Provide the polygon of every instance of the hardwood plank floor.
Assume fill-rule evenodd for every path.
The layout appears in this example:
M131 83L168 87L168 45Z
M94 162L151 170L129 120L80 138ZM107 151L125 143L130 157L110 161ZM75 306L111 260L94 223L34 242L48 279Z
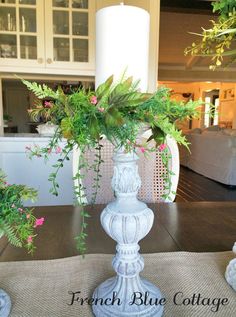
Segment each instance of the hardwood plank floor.
M236 186L234 187L227 186L207 178L190 170L190 169L181 166L180 173L179 183L177 191L176 202L203 201L236 201Z

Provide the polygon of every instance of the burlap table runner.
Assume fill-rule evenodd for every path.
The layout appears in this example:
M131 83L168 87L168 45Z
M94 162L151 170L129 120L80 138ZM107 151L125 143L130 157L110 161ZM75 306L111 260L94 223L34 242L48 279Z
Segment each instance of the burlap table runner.
M11 317L92 317L91 306L75 303L69 307L72 297L68 292L81 291L81 297L91 296L94 288L107 278L114 275L111 265L112 255L96 254L98 255L87 255L84 259L79 256L62 259L43 261L8 262L0 263L0 287L4 289L10 294L13 304ZM145 268L141 275L158 285L167 301L164 316L173 317L204 317L213 316L236 317L236 294L226 282L224 276L226 266L233 257L233 252L207 253L172 252L168 253L148 254L144 255L145 261ZM210 299L211 305L174 305L173 298L177 292L183 292L183 298L190 298L195 294L199 294L203 297ZM215 298L228 298L228 305L220 305L218 312L213 312L214 308L212 302Z

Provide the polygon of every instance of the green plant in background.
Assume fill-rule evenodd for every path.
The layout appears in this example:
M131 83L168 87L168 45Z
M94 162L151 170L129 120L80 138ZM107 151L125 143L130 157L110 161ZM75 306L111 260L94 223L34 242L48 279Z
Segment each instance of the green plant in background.
M219 15L216 21L212 20L212 26L210 29L206 29L202 28L202 33L198 34L192 33L201 37L201 40L198 42L193 42L191 46L185 49L185 55L189 54L197 56L207 56L211 57L211 65L208 67L213 70L217 67L221 66L223 61L225 57L230 57L225 66L234 63L236 60L236 49L234 45L236 34L236 0L220 0L212 3L213 8L213 12L218 12Z
M67 96L59 86L55 92L46 86L24 80L23 82L39 99L50 98L51 102L50 113L52 122L59 126L47 147L42 148L36 147L28 148L30 156L46 157L53 151L60 153L60 157L54 166L54 171L50 174L49 179L52 183L51 194L58 195L58 184L56 180L58 172L63 166L65 161L69 159L69 154L76 147L80 149L80 153L77 174L73 177L78 180L78 184L75 188L75 195L80 206L85 206L84 197L85 189L83 185L84 171L93 168L96 174L94 181L94 192L93 199L95 203L97 190L99 186L101 157L101 140L104 136L117 147L123 146L127 151L138 150L142 152L153 151L148 145L154 140L157 148L162 154L163 162L167 169L167 175L165 175L167 198L170 193L170 172L168 168L168 158L167 149L165 144L167 135L173 138L180 144L188 146L185 138L176 126L179 121L199 116L198 108L202 103L190 101L186 103L173 100L169 89L161 87L153 94L141 93L138 88L139 81L134 82L132 77L128 78L122 77L118 83L113 83L113 75L94 91L89 91L82 88ZM81 212L82 220L82 229L80 234L77 238L78 248L81 253L85 253L86 226L86 220L89 216L83 208ZM146 144L137 144L137 137L140 130L148 126L152 132ZM93 163L90 167L85 159L85 153L90 147L98 150ZM66 138L67 142L64 148L60 149L58 143L62 138ZM34 115L38 114L35 108Z
M12 116L11 116L8 114L3 114L3 120L7 122L13 121L12 120Z
M6 181L6 177L0 168L0 236L6 236L9 242L13 245L17 247L25 247L31 253L35 248L33 241L36 235L34 232L35 228L43 224L44 218L37 219L33 214L33 209L24 207L23 202L27 200L36 201L37 197L37 191L24 185L8 184Z

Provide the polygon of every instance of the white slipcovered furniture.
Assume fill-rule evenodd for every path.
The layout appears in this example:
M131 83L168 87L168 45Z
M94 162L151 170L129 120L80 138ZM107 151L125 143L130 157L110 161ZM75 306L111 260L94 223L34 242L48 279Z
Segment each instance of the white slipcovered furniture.
M222 130L214 131L195 129L193 131L189 131L186 135L187 139L190 143L190 153L182 147L180 147L180 161L181 165L185 166L196 172L209 178L227 185L236 185L236 135L234 130Z

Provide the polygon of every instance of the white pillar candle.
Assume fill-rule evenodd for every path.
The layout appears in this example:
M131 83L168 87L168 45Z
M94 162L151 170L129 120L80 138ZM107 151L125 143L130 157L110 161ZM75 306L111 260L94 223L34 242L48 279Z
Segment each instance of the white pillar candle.
M148 82L148 67L149 45L149 13L141 8L120 4L122 5L106 7L98 11L96 15L96 87L105 81L109 76L114 75L116 81L118 80L126 69L126 75L141 81L139 86L142 91L146 91Z

